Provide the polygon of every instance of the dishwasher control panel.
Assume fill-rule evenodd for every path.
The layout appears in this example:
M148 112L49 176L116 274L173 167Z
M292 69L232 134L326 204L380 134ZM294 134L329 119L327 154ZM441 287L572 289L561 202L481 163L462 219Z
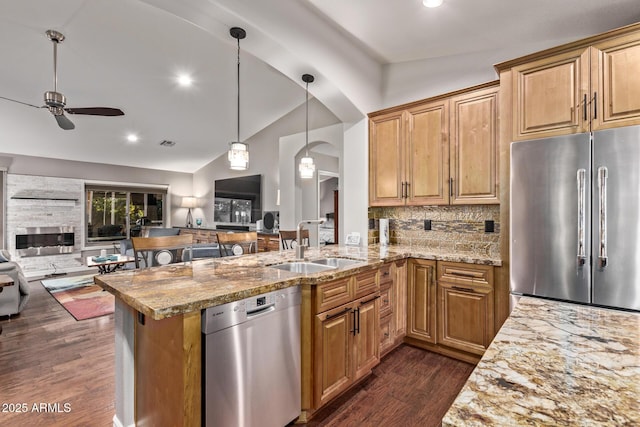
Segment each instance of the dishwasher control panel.
M203 310L202 317L202 333L207 334L212 333L244 322L252 318L255 318L261 315L286 308L292 305L300 304L301 298L300 286L294 286L288 288L267 293Z

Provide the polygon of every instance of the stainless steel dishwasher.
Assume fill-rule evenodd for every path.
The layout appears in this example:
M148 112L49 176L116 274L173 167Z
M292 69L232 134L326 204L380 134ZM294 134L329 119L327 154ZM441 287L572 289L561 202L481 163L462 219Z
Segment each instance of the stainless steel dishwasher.
M300 319L301 292L299 285L230 303L206 309L202 318L203 346L203 422L204 426L229 427L282 427L299 416L301 407L301 374Z

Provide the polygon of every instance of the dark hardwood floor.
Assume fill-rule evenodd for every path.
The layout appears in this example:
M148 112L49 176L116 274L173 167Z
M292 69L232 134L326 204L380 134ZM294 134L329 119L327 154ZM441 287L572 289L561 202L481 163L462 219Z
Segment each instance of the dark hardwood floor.
M319 426L358 426L401 427L415 426L426 427L439 426L443 417L473 370L473 365L406 345L401 345L386 356L367 379L317 413L306 425L314 427Z
M10 318L0 317L0 323L4 329L0 339L0 425L27 426L111 426L114 413L114 330L113 315L77 322L41 285L37 280L29 284L32 294L28 305L20 315ZM307 426L438 426L443 416L473 369L473 365L404 345L386 356L367 379L318 413Z
M9 318L0 316L0 322L4 329L0 337L0 426L111 426L114 413L114 326L113 315L80 321L76 321L44 288L38 280L30 283L31 297L26 307L20 315ZM25 408L27 412L16 412Z

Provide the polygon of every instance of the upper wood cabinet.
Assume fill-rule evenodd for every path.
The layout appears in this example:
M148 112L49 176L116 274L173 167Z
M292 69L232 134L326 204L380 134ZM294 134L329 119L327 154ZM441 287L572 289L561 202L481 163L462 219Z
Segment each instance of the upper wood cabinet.
M557 54L536 59L534 55L525 62L512 67L513 119L513 140L523 140L586 132L615 127L640 124L640 81L637 77L640 72L640 31L616 37L606 38L589 46L584 44Z
M375 117L370 120L369 125L369 197L371 206L391 206L404 204L404 169L405 165L404 156L404 136L405 120L404 115L401 111Z
M591 56L591 90L590 94L591 104L592 130L596 130L624 126L640 124L640 32L595 44L590 48Z
M452 114L451 130L450 193L450 204L476 204L499 203L498 182L498 87L480 90L458 96L451 99Z
M407 110L406 115L408 124L406 142L406 171L404 179L404 193L406 205L424 205L447 204L449 200L448 188L449 172L449 100L441 100L432 102Z
M370 121L369 150L369 206L485 204L499 203L497 154L498 122L498 87L495 82L456 93L395 108L391 112L371 114Z

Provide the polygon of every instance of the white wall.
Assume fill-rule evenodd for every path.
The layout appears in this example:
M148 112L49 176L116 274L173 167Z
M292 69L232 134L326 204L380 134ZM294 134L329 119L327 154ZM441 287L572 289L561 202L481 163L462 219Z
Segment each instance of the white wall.
M359 232L361 237L361 245L367 246L368 218L368 119L364 119L352 125L344 125L343 159L340 172L340 191L343 196L340 201L340 243L344 244L345 236L351 232Z

